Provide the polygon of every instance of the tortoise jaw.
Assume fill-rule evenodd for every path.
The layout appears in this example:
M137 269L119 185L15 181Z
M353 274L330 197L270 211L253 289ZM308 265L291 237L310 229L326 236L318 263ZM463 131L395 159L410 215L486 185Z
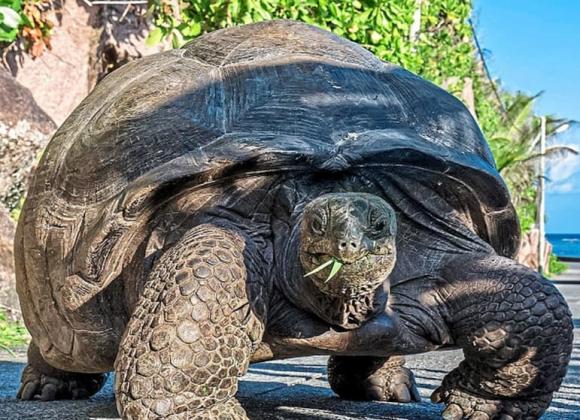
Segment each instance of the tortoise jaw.
M325 262L324 262L316 267L311 271L303 276L308 277L317 273L321 271L327 267L330 267L330 271L325 283L329 281L338 274L340 270L346 263L338 258L333 256ZM316 264L325 257L322 256L325 254L318 254L312 257L312 261Z
M345 261L331 255L323 253L309 253L303 264L304 277L309 278L316 287L325 294L336 296L351 297L367 293L377 287L385 281L394 264L394 254L365 254L355 260Z

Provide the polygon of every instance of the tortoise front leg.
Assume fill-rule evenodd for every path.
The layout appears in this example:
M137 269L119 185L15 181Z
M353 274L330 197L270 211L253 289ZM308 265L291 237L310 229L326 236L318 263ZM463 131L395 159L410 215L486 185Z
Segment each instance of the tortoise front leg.
M444 378L442 386L433 393L432 400L446 403L444 414L445 419L493 419L497 418L532 419L538 418L549 406L553 394L559 387L565 375L572 349L573 327L570 312L563 298L554 285L533 271L506 258L495 256L476 257L471 256L455 260L441 273L445 281L437 291L446 303L449 329L455 343L464 349L465 360Z
M153 269L140 301L128 325L116 362L117 381L116 386L118 410L123 418L130 419L164 418L183 419L213 418L246 419L246 413L234 397L238 380L246 371L254 348L262 337L265 312L264 298L260 280L250 266L259 259L252 249L252 242L238 230L211 225L202 225L186 233L183 238L163 255Z

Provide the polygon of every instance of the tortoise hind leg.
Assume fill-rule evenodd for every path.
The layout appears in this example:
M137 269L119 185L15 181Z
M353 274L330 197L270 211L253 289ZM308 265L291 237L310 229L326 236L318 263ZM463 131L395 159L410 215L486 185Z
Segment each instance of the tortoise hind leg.
M36 345L31 341L28 350L28 363L22 374L21 385L16 398L24 400L41 399L39 400L48 401L58 399L78 399L87 398L99 391L106 381L107 374L94 374L67 372L53 367L46 362L42 357Z
M405 362L404 358L395 356L389 358L360 356L332 356L328 363L328 376L331 387L339 396L346 399L361 400L370 400L400 402L420 401L421 400L415 381L413 373L403 366Z
M116 362L116 394L119 412L124 419L177 418L190 419L213 418L246 419L246 414L235 398L238 378L246 372L254 346L258 344L263 332L262 318L265 311L260 280L250 267L259 257L252 249L252 242L239 231L211 225L201 225L189 231L160 258L153 269L139 303L127 327Z

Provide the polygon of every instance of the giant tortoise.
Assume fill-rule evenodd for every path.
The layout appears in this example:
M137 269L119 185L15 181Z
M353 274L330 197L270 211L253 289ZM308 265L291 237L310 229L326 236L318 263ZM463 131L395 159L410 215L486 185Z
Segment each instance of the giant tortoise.
M379 60L360 46L320 29L292 21L273 21L212 32L179 49L130 62L104 79L57 131L38 166L19 221L16 240L17 285L26 324L32 336L18 397L45 400L88 397L101 387L107 371L116 371L116 402L122 418L247 418L235 397L238 381L252 362L306 355L330 355L328 373L331 388L343 398L407 402L419 398L412 374L404 365L403 355L461 347L466 359L446 377L431 399L445 404L445 419L537 418L545 411L564 376L571 355L572 329L570 310L551 282L512 259L519 245L519 224L506 188L479 127L463 104L445 91L399 67Z

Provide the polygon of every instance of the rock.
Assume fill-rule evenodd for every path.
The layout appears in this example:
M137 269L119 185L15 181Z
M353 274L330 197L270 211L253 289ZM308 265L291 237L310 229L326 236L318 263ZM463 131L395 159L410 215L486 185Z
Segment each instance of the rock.
M39 58L34 59L28 54L17 51L10 52L7 57L12 73L22 85L30 89L36 102L52 119L59 126L78 104L89 92L91 87L87 77L91 68L90 55L96 49L100 31L96 26L96 10L86 7L82 1L67 1L64 5L58 2L53 3L54 9L48 17L55 25L52 31L51 40L52 49L44 51Z
M21 314L18 299L15 288L13 244L15 229L14 223L10 218L9 214L4 208L0 208L0 311L5 312L9 318L16 321L21 319Z
M9 210L16 208L28 184L32 168L40 151L47 143L56 126L50 117L38 106L29 90L24 87L6 71L0 71L0 203Z
M53 48L44 51L39 58L34 59L28 54L22 53L22 48L11 51L6 55L12 73L21 84L30 89L37 103L52 119L57 125L61 125L68 116L88 94L99 80L111 71L136 58L169 48L166 43L152 48L145 45L145 40L150 24L145 15L147 8L143 5L97 5L91 6L89 1L68 1L64 3L57 2L53 4L54 9L49 17L54 24L50 42Z
M25 116L31 128L46 135L50 135L55 129L56 125L52 120L38 105L34 99L29 89L22 86L8 71L0 69L0 121L6 125L14 128L20 120Z
M50 117L38 106L29 90L24 87L6 71L0 71L0 203L0 271L0 310L6 312L10 318L16 320L20 318L18 300L15 289L13 243L15 224L10 218L9 211L17 207L29 181L30 175L38 154L47 143L56 126Z

